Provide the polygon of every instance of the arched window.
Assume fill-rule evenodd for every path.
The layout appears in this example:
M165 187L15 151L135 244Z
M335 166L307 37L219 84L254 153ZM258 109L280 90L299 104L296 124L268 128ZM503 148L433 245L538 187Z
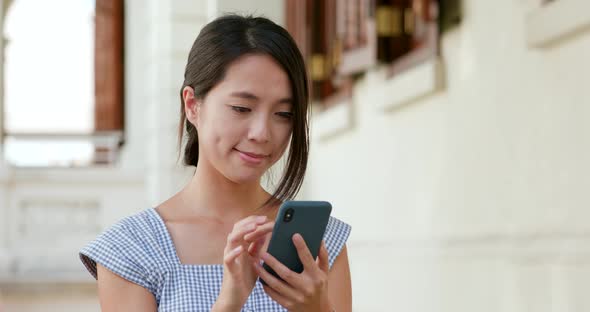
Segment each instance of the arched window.
M51 1L29 0L14 0L6 13L4 28L4 69L3 124L4 161L19 167L75 167L114 163L123 136L123 0L59 0Z

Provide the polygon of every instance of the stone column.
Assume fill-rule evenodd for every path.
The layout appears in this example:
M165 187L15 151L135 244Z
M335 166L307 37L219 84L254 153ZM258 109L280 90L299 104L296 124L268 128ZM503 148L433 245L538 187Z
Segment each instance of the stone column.
M144 108L146 125L144 138L145 154L147 170L146 189L149 205L156 205L178 192L190 178L193 172L193 168L186 168L180 165L181 161L177 161L177 134L180 112L180 89L183 81L184 69L190 48L201 28L206 24L209 1L205 0L192 1L184 0L154 2L150 13L152 24L159 27L150 30L150 48L148 58L149 69L147 74L150 78L144 89L148 94Z

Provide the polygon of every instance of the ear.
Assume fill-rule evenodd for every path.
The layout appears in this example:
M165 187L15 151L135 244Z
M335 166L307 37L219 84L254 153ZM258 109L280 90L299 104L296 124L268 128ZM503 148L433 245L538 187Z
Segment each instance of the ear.
M192 124L198 129L198 120L200 107L202 101L196 98L195 97L194 90L191 86L187 86L183 88L182 95L184 103L184 110L187 120Z

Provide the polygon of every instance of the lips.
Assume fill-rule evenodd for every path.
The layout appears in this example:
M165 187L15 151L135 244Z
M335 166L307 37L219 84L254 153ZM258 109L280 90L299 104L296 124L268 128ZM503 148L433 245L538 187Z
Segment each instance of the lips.
M270 156L267 154L262 154L247 152L236 149L234 150L238 150L237 151L251 157L256 158L264 158Z
M249 152L242 151L237 149L234 149L240 154L240 158L246 162L250 164L257 164L261 163L263 159L267 158L270 155L266 154L262 154Z

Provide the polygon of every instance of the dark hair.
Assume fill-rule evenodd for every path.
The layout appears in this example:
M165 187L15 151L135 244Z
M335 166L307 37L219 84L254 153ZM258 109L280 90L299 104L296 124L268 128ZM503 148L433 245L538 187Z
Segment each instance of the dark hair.
M223 80L228 65L238 58L247 54L264 54L270 56L278 62L287 74L290 80L293 99L293 126L288 157L283 176L276 190L268 201L264 205L293 198L301 187L307 166L309 148L308 107L309 97L308 82L305 64L302 56L294 40L285 29L266 18L262 17L242 16L232 14L222 16L207 24L200 32L190 50L184 76L184 81L180 91L181 102L180 111L180 122L178 130L178 142L179 158L185 128L187 135L187 141L184 151L183 164L187 166L197 166L199 156L198 151L198 137L196 128L187 120L184 109L183 89L187 86L193 87L196 98L203 99L214 86Z

